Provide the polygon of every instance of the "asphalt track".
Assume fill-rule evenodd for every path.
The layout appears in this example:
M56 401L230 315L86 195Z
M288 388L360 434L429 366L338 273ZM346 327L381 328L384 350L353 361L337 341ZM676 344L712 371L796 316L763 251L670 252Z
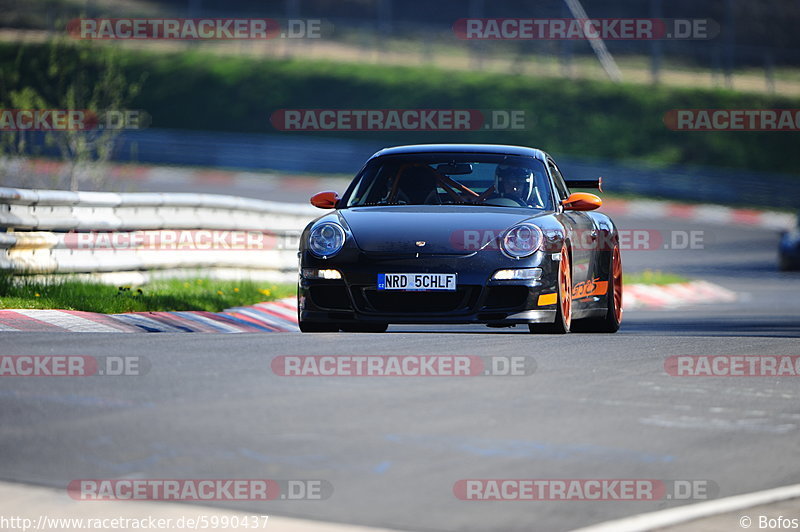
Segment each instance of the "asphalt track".
M474 478L598 479L691 479L713 481L720 497L800 483L799 378L691 378L670 376L664 372L664 359L672 355L800 355L800 275L776 272L777 233L766 230L618 217L622 229L703 230L707 244L700 250L626 251L622 256L627 272L654 268L712 281L741 294L738 302L665 311L630 311L617 335L530 336L522 330L477 327L392 326L387 334L140 335L0 333L2 354L140 355L151 361L150 372L139 377L5 378L0 389L0 479L60 487L77 478L238 478L325 479L335 487L328 500L222 503L228 507L270 514L410 530L465 531L566 530L628 515L685 504L693 501L564 501L510 502L460 501L452 494L455 481ZM532 376L457 378L296 378L274 376L269 364L276 355L433 354L520 355L534 358L537 370Z

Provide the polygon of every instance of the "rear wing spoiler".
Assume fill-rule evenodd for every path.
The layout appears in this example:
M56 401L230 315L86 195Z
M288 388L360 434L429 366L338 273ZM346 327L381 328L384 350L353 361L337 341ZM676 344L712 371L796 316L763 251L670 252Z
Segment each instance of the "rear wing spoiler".
M582 180L564 180L568 188L586 188L597 189L602 191L602 177L596 179Z

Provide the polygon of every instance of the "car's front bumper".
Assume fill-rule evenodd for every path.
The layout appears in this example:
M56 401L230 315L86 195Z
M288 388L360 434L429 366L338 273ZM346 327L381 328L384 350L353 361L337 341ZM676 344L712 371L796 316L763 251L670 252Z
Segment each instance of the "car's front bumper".
M475 254L468 256L417 257L377 256L359 255L356 260L342 261L317 259L303 256L302 267L338 269L343 277L337 280L300 278L298 292L298 310L301 321L348 323L360 322L434 324L444 323L455 324L475 323L501 325L536 323L553 323L556 313L558 260L553 255L541 252L524 260L504 259L498 261L496 256L482 257ZM377 277L379 273L457 273L457 290L448 292L408 292L377 290ZM541 267L543 276L538 280L491 280L492 274L499 269Z

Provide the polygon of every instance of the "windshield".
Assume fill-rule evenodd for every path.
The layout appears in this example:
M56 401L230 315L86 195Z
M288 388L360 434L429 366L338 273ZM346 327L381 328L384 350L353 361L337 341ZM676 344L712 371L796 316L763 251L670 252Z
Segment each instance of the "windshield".
M450 154L435 153L402 155L378 158L369 163L357 178L344 199L346 207L388 205L485 205L552 210L552 201L548 179L544 165L538 159L498 154Z

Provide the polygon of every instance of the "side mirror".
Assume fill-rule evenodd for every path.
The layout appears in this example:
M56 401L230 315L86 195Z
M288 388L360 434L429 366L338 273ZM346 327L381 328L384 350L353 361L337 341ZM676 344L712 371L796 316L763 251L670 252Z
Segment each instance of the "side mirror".
M337 193L333 191L324 191L316 194L310 199L310 203L316 207L323 209L334 209L340 199Z
M562 202L562 204L566 210L581 211L590 211L599 208L602 204L602 200L596 195L588 193L572 193L567 199Z

